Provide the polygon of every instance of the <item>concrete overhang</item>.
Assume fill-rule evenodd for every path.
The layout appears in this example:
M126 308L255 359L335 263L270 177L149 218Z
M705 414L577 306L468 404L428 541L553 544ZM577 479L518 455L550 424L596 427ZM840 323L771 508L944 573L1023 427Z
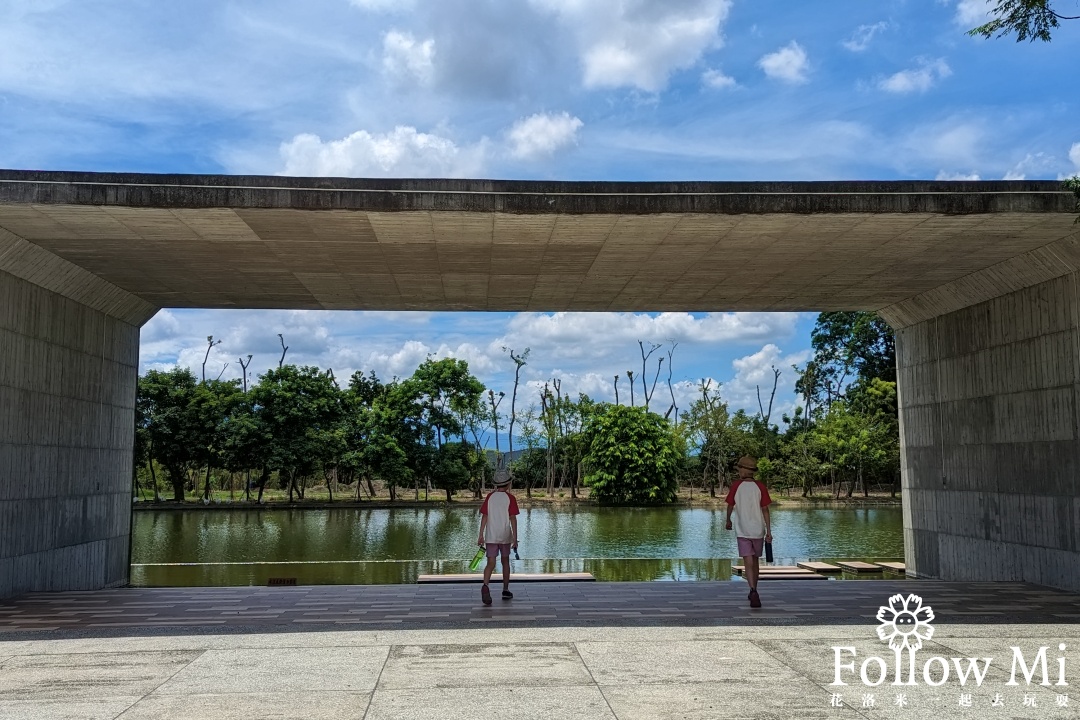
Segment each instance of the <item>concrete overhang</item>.
M0 270L40 279L66 267L67 279L52 282L53 290L82 282L118 289L132 298L122 311L134 322L159 307L532 311L704 311L875 310L899 327L1080 269L1080 225L1074 224L1076 198L1055 181L946 182L698 182L662 183L536 182L470 180L392 180L46 172L0 170Z

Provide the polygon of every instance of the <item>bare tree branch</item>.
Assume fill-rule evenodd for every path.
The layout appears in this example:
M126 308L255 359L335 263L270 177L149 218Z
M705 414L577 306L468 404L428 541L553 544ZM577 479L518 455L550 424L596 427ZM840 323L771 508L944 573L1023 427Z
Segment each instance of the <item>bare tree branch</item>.
M247 358L246 364L242 358L238 358L238 361L242 368L243 372L243 389L246 394L247 390L247 370L251 362L253 356L249 354Z
M282 369L284 359L288 349L290 349L285 344L283 339L283 335L279 333L278 336L282 346L283 350L281 357L279 360L279 369Z
M207 337L208 346L202 365L202 382L206 383L206 363L207 363L209 354L212 348L222 342L220 339L215 341L212 335Z
M658 349L663 345L650 342L651 347L648 353L645 352L643 341L638 341L642 357L642 372L640 376L642 384L645 407L648 411L651 395L646 382L646 375L647 371L646 364L648 358ZM659 363L656 377L658 378L660 368ZM653 390L655 390L656 379L654 379L653 386Z

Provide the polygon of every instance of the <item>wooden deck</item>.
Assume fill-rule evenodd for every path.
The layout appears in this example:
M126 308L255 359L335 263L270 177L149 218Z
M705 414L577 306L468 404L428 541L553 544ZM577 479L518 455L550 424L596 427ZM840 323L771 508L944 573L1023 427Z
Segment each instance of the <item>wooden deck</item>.
M595 578L592 573L512 573L511 582L515 584L525 582L531 583L542 582L594 582ZM418 575L417 584L482 583L483 575L478 573L458 574ZM491 583L501 583L501 572L492 575Z
M1080 595L1019 583L966 583L908 579L818 582L774 582L775 576L767 576L761 588L764 609L749 608L745 582L537 582L512 585L514 600L484 607L476 584L338 585L294 587L136 588L28 594L13 600L0 602L0 646L6 640L21 640L11 633L65 630L129 635L138 627L149 633L221 632L236 626L256 631L334 626L341 629L388 628L486 627L494 621L499 625L567 627L573 625L705 625L774 622L787 625L794 620L827 626L848 622L876 624L876 613L892 594L916 593L932 605L938 623L973 622L1031 622L1080 623Z
M903 562L877 562L875 564L888 571L906 575L906 564Z
M842 572L842 570L838 565L822 562L806 561L797 563L797 567L822 574L833 574Z
M774 580L782 579L787 580L809 580L828 579L824 576L810 570L801 568L796 566L770 566L764 565L760 567L759 579L763 580L767 579ZM732 566L733 572L743 576L745 570L744 566L740 564Z
M840 561L838 564L844 571L854 573L878 573L882 572L883 568L876 564L868 563L860 561Z

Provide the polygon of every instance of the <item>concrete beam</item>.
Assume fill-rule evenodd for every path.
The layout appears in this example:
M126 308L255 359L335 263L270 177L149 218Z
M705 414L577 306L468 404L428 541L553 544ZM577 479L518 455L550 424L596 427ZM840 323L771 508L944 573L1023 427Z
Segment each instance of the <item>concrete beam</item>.
M138 360L138 325L156 310L142 301L37 247L8 236L0 238L0 599L29 591L95 589L127 582L129 558L134 407Z
M454 180L364 180L264 177L131 175L0 171L0 228L76 265L156 307L206 307L421 310L554 311L884 310L895 322L915 322L923 305L940 306L928 293L1075 236L1073 195L1055 182L585 183Z
M897 332L906 558L908 571L920 576L956 580L1015 580L1080 591L1080 275L1072 273L905 327Z

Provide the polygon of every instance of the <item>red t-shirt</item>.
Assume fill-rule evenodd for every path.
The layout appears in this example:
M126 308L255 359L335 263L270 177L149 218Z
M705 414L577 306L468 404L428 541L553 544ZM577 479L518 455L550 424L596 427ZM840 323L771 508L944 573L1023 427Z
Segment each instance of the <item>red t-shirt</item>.
M485 543L509 544L513 542L513 533L510 523L510 517L518 515L519 511L515 498L511 493L500 491L492 491L485 498L480 508L480 513L488 518L485 530Z
M732 485L726 499L726 503L734 508L732 515L733 523L737 537L753 538L761 538L765 536L766 530L763 513L761 509L771 504L771 498L765 485L760 481L751 479L749 480L736 480Z

